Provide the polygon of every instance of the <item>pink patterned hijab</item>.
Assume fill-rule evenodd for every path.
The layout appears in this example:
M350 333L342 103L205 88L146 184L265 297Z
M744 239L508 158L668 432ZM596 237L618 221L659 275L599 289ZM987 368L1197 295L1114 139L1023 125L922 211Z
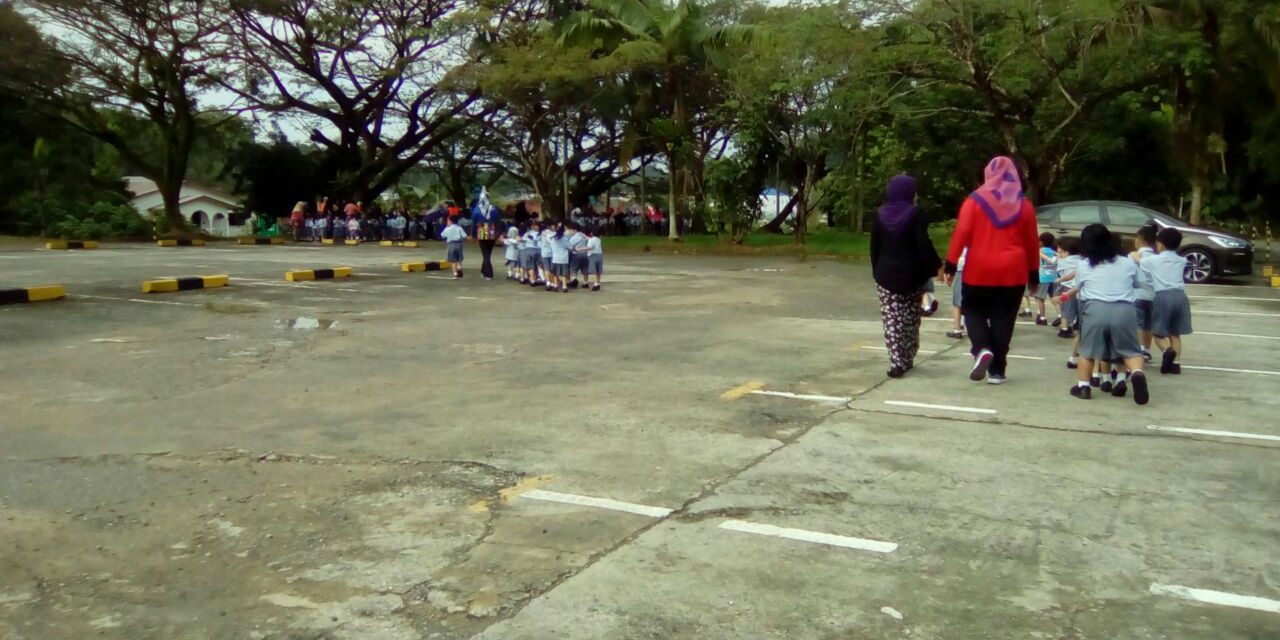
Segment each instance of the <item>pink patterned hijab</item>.
M1012 159L1002 156L992 160L985 169L985 183L970 195L984 212L996 228L1005 228L1018 221L1024 201L1024 194L1017 167Z

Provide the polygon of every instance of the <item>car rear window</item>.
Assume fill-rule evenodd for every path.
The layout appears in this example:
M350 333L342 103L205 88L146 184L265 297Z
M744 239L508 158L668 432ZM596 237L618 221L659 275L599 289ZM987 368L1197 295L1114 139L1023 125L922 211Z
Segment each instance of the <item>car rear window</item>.
M1114 225L1124 227L1140 227L1144 226L1150 222L1150 216L1144 211L1135 207L1115 205L1108 205L1107 209L1109 222Z
M1097 223L1101 223L1102 221L1100 208L1095 205L1070 205L1060 207L1058 221L1061 224L1080 224L1085 225Z

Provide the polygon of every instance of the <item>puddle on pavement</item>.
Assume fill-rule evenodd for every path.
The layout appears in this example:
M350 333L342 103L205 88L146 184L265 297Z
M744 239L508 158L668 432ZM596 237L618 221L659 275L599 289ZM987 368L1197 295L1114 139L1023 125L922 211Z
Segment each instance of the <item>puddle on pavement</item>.
M335 320L306 317L296 317L283 322L284 325L294 330L328 330L337 328L338 324Z

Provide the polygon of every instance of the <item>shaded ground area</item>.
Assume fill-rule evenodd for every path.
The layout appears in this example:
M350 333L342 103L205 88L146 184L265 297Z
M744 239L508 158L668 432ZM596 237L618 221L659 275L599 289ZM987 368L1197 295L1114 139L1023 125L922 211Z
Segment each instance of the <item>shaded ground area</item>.
M1085 404L1067 396L1066 344L1047 330L1020 325L1008 387L969 384L965 348L943 336L946 321L926 321L923 360L908 379L887 383L869 270L857 264L770 258L610 255L605 292L556 294L480 279L473 263L463 280L397 271L399 261L439 259L438 249L227 247L176 249L125 246L90 252L0 251L0 287L64 282L73 296L64 302L0 308L0 403L0 638L222 638L786 638L1263 638L1280 629L1280 614L1172 597L1160 589L1181 586L1280 601L1279 381L1280 293L1246 284L1193 288L1196 329L1182 378L1154 377L1152 407L1107 397ZM147 277L232 274L229 289L143 297L136 287ZM350 282L284 283L285 269L355 266ZM821 543L785 537L790 530L841 537ZM1231 431L1243 437L1159 430L1152 427ZM859 541L892 543L891 552L866 551Z

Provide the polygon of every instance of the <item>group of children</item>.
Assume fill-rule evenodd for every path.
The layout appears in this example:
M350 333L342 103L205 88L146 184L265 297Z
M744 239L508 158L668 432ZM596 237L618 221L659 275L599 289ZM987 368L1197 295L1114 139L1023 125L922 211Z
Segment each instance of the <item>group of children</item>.
M1037 289L1028 288L1020 317L1035 318L1035 325L1059 327L1058 337L1073 340L1073 350L1066 367L1078 371L1077 383L1071 388L1071 396L1086 400L1091 399L1094 388L1117 397L1125 397L1132 386L1135 401L1143 406L1149 402L1149 390L1143 367L1154 359L1150 350L1154 343L1162 352L1159 373L1173 376L1181 373L1180 359L1184 351L1182 337L1192 333L1191 311L1184 280L1186 261L1178 252L1183 236L1176 228L1157 229L1154 225L1143 226L1135 236L1133 252L1126 254L1120 237L1099 223L1086 228L1080 238L1055 238L1051 233L1042 234ZM960 309L963 304L962 276L957 275L953 295L955 326L947 335L953 338L964 338ZM938 308L930 290L922 301L926 315L932 315ZM1047 313L1049 303L1056 308L1056 318L1050 323Z
M596 291L601 291L604 262L602 239L597 231L573 221L543 223L535 218L528 223L511 226L501 240L505 250L505 262L508 280L533 287L543 287L550 292L564 292L581 287ZM455 278L462 278L463 248L468 233L452 218L440 236L448 244L447 259L451 264Z

